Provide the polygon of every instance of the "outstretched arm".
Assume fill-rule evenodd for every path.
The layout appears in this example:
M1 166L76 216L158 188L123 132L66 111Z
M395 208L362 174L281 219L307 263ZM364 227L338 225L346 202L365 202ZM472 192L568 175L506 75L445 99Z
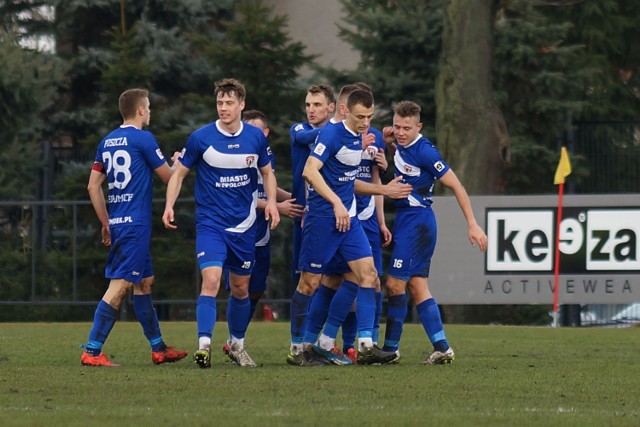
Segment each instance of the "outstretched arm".
M176 229L177 227L174 223L174 212L173 207L179 195L184 179L190 170L184 166L179 162L174 163L174 170L167 184L165 210L162 219L165 228L172 229Z
M452 169L449 169L439 180L447 187L453 191L458 203L467 222L468 226L468 237L472 246L478 245L479 249L483 252L485 252L487 248L487 236L477 223L473 213L470 200L466 191Z

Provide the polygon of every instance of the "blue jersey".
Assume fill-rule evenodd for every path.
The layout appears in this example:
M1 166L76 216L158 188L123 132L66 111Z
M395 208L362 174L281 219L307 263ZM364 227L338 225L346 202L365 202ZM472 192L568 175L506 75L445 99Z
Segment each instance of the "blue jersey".
M397 144L397 149L394 156L395 176L403 175L403 182L412 185L413 189L411 194L408 198L395 200L395 206L399 208L412 207L426 207L431 206L432 202L431 198L433 187L435 180L440 178L449 170L449 166L442 158L436 147L427 139L419 135L417 139L406 147Z
M222 130L217 121L200 128L191 134L179 158L181 163L188 168L196 167L195 197L196 203L196 223L238 233L246 232L255 223L258 187L258 169L268 165L270 161L270 149L262 131L255 127L241 123L238 132L231 134Z
M377 166L375 161L375 157L378 152L384 152L386 147L382 133L378 130L370 127L369 132L375 135L375 142L366 149L362 151L362 159L358 169L357 179L370 183L372 182L372 169ZM366 220L372 217L375 213L375 197L371 195L356 195L357 211L359 220Z
M290 130L291 155L292 167L292 198L295 198L294 203L304 206L306 205L306 183L302 176L303 170L309 154L318 134L320 128L314 128L309 122L301 122L293 125ZM294 220L299 222L302 218L295 218Z
M340 199L352 217L356 215L356 207L354 189L354 183L362 157L362 146L361 135L353 132L346 127L344 122L324 126L319 133L310 155L323 162L320 173L327 185ZM309 187L308 208L309 215L322 216L334 216L333 206L319 194Z
M165 159L154 137L150 132L138 129L133 126L122 126L110 133L100 142L96 154L93 169L106 174L108 189L107 201L109 216L109 227L116 227L124 225L151 225L152 199L152 178L154 170L166 163Z

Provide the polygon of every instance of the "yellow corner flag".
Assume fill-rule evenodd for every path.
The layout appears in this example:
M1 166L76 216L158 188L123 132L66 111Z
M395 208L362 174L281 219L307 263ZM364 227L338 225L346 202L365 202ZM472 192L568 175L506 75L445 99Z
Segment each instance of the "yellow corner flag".
M566 176L570 175L572 171L571 166L567 152L566 147L563 146L561 149L561 156L555 174L554 183L555 185L560 184L564 184Z

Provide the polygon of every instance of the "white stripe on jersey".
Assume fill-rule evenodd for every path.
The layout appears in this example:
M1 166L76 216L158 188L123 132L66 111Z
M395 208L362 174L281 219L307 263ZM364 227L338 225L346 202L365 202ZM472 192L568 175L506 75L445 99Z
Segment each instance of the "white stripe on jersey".
M248 230L254 223L256 219L257 197L257 190L252 193L253 199L251 206L249 210L249 216L243 221L235 227L231 227L226 229L226 231L234 232L238 233L242 233Z
M358 149L354 150L343 146L338 152L335 156L338 161L345 165L354 166L359 166L361 162L362 156L362 150Z
M370 196L370 200L368 206L363 209L358 215L359 220L363 221L368 219L371 218L375 210L375 200L374 196Z
M244 169L250 167L257 168L258 161L259 157L257 153L249 154L232 154L219 152L210 146L205 152L202 157L204 161L212 167L226 169Z
M419 167L415 166L405 162L400 154L398 149L394 156L394 163L397 173L402 175L415 176L420 176L421 170Z

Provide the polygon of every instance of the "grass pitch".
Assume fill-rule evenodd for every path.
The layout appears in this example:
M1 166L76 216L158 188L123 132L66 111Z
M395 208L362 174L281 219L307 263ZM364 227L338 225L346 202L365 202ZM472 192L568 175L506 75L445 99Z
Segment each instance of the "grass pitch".
M594 329L446 325L446 333L458 357L452 366L419 366L427 352L426 336L420 325L406 325L401 346L402 359L400 365L301 368L285 365L289 337L287 323L252 323L247 337L248 351L260 367L248 370L229 364L220 350L227 333L225 323L216 324L212 369L198 369L189 358L175 364L155 366L151 363L149 347L138 323L118 321L104 349L121 368L82 368L78 345L86 341L90 323L0 323L0 425L84 426L99 425L178 425L199 426L222 425L345 425L548 426L640 426L640 328ZM161 323L168 344L195 351L196 331L194 322Z

